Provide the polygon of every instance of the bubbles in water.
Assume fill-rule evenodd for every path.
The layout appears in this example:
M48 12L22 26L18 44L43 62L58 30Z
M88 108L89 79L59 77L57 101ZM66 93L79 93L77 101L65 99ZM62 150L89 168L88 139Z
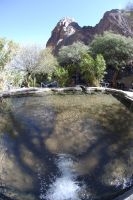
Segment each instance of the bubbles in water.
M129 177L125 178L124 178L120 177L122 178L117 178L112 182L114 183L111 182L112 185L115 185L116 189L118 187L122 187L120 188L125 189L132 186L133 182L133 181L132 177L128 178Z
M80 200L80 196L81 188L76 180L76 173L74 173L73 168L73 162L72 158L67 155L62 154L59 157L58 161L57 159L57 165L59 170L61 174L61 176L56 178L56 179L50 186L47 192L46 197L47 200Z
M36 168L37 166L37 175L40 185L40 193L39 198L40 200L44 200L45 198L45 190L46 186L47 186L44 178L41 172L42 170L42 166L37 165Z
M57 165L62 175L63 176L72 177L70 178L74 177L73 178L77 176L75 172L74 171L73 165L74 163L74 158L72 158L72 156L64 154L60 154L58 159L57 161Z
M131 186L132 186L133 182L132 176L131 178L124 178L122 186L123 189L127 188Z
M47 200L79 200L79 194L78 194L80 190L80 188L76 182L69 177L66 177L64 176L60 178L57 178L53 184L51 186L47 193Z

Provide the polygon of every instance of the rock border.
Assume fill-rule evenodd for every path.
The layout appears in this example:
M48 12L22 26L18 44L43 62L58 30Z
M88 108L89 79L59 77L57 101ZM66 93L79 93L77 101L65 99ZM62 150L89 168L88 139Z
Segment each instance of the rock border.
M79 86L73 87L55 88L39 88L35 87L25 88L12 89L10 90L0 91L0 98L5 98L15 96L23 96L35 94L48 93L52 94L57 93L65 94L70 92L73 93L81 93L90 94L98 92L114 94L115 95L117 95L126 99L133 102L133 92L131 91L125 91L111 88L99 87L87 87L80 85Z
M133 188L129 190L123 194L112 200L133 200Z

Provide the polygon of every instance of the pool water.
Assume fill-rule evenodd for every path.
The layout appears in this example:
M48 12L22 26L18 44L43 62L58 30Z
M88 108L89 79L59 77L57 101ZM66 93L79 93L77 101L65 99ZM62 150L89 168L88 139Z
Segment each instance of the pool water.
M132 167L133 163L133 113L129 111L126 107L111 95L102 94L86 95L54 95L47 94L40 96L4 99L0 107L0 187L0 194L15 200L93 200L107 200L112 199L133 184L132 179L133 171Z

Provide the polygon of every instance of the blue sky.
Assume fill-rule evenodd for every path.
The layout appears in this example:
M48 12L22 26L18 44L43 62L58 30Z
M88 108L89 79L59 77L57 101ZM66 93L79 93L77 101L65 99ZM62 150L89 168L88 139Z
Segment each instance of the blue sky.
M66 16L74 18L80 26L95 26L100 20L105 12L106 11L117 8L122 9L130 0L65 0L67 1L59 0L0 0L0 37L4 37L8 39L11 39L22 44L40 44L45 46L47 41L51 35L51 32L56 25L59 20Z

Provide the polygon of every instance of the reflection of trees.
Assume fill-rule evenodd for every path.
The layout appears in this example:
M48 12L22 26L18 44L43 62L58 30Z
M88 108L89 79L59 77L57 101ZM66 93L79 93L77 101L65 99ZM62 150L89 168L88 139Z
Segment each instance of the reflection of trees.
M3 113L1 112L6 112L10 111L11 107L11 100L9 99L0 98L0 112Z
M69 101L66 106L62 107L66 102L65 98L60 103L61 107L55 107L57 102L54 102L56 97L55 96L53 102L48 104L38 102L38 98L34 98L31 106L28 102L32 99L28 98L24 101L22 106L20 104L8 112L8 119L6 112L2 116L6 118L4 127L0 131L2 132L6 130L10 135L8 135L8 147L9 159L6 160L8 167L5 162L8 175L4 181L7 181L9 187L13 187L15 192L21 194L22 191L18 190L22 186L25 192L34 193L37 197L39 194L39 183L37 176L38 171L37 166L42 168L40 172L48 184L44 187L47 191L51 178L48 171L52 172L53 175L57 173L55 164L54 163L54 159L48 159L55 157L55 153L68 153L77 156L79 162L74 164L75 169L80 175L77 179L88 182L88 188L91 188L92 193L100 197L107 195L107 198L101 197L103 199L109 199L112 193L116 191L115 186L115 180L118 178L131 176L133 161L131 156L129 156L132 146L133 130L132 122L133 118L133 114L117 103L110 102L106 107L105 102L99 102L99 100L93 100L88 104L84 101L82 105L79 107L78 99L74 100L77 106L71 107ZM12 183L12 179L16 181L16 185ZM85 100L80 97L80 101ZM16 170L12 170L14 166ZM39 105L37 108L37 101ZM94 114L96 119L94 121ZM12 167L9 166L14 163ZM120 180L120 181L122 185L122 180Z
M49 134L50 135L53 129L54 125L53 116L50 116L48 121L47 116L45 116L43 122L45 126L41 127L41 123L39 120L28 117L22 115L25 114L20 112L16 113L15 107L8 112L1 113L1 119L3 119L2 125L0 127L0 132L5 134L9 133L6 139L8 140L7 147L7 151L8 156L6 156L5 163L3 163L5 167L6 173L3 181L8 185L7 191L11 189L18 194L19 194L17 199L21 198L26 199L20 195L22 191L26 194L27 192L35 194L36 198L39 196L39 187L38 189L40 183L37 177L38 171L38 166L42 168L40 173L45 176L46 182L49 182L50 178L47 171L52 171L53 175L56 170L56 166L53 170L52 168L54 164L52 160L49 160L49 156L50 152L48 152L44 145L44 141L45 137ZM55 115L50 108L45 108L45 115ZM28 200L33 199L29 196ZM16 109L20 109L19 105ZM26 107L26 101L25 104ZM8 163L8 165L5 164Z
M133 173L132 169L133 163L133 158L131 157L131 153L133 149L132 147L133 129L132 122L133 118L133 114L131 113L123 107L116 107L116 105L111 106L107 106L102 109L97 110L97 119L101 126L97 126L97 131L94 132L94 135L96 135L96 139L93 144L89 146L85 154L81 155L79 158L81 163L77 167L79 171L83 174L85 179L91 184L93 193L95 193L98 195L103 193L103 196L110 193L110 191L115 192L115 188L114 186L119 184L122 185L125 177L131 178ZM85 123L83 123L83 128L85 128ZM103 130L104 131L100 130L102 125ZM119 188L121 191L121 187L118 187ZM124 119L126 115L126 120ZM85 168L88 167L88 170ZM90 166L93 165L93 167ZM109 197L106 198L109 199Z
M8 114L11 110L11 101L12 100L8 99L1 98L0 105L0 134L4 133L7 129L8 132L9 130L12 126L10 122L10 119ZM7 123L8 121L8 125L7 127Z
M37 188L37 184L39 186L36 179L35 174L35 172L36 174L38 169L35 168L35 166L36 162L38 166L43 169L39 172L43 174L40 176L45 176L45 181L48 183L50 181L49 172L47 171L52 171L53 175L56 171L56 167L55 166L53 170L54 162L54 161L48 157L52 157L51 153L46 149L44 143L44 139L48 137L52 132L54 128L54 123L53 118L54 112L51 113L51 108L47 108L47 110L45 110L45 115L46 115L43 122L46 126L41 127L41 123L37 122L37 124L34 120L26 118L26 115L24 121L20 125L20 121L15 119L13 115L11 116L12 118L13 124L15 124L15 132L18 132L16 144L15 148L15 152L17 152L16 158L18 163L19 163L20 168L26 172L27 174L26 176L30 174L30 175L33 179L34 186L33 187L33 194L35 189L39 191L39 188ZM51 115L48 121L47 116L51 114L50 113L52 114ZM22 119L22 115L20 118ZM47 185L45 189L48 187Z
M9 100L2 98L0 100L0 123L1 121L0 126L0 143L2 143L2 134L3 134L6 129L7 131L7 122L9 122L9 123L10 124L9 120L8 116L8 112L10 112L10 100L8 99ZM3 200L11 200L13 199L9 197L4 194L6 190L6 187L2 180L3 174L1 173L0 176L0 199ZM5 159L6 153L5 148L4 150L2 145L0 148L0 165L1 163L0 171L2 172L3 168L3 160ZM9 125L8 127L9 129L10 125Z
M93 193L100 195L103 193L103 196L107 194L107 200L110 194L114 192L114 197L116 191L120 191L124 184L124 178L132 178L132 170L133 160L131 156L132 148L132 142L133 134L132 127L133 114L130 112L123 106L116 101L113 106L113 102L103 105L99 102L96 107L90 106L90 108L85 108L84 112L88 112L88 114L84 116L84 115L78 106L77 108L69 111L67 108L59 112L56 119L57 123L55 124L55 128L54 133L50 135L46 141L46 145L50 150L58 153L61 151L68 153L79 155L79 163L76 163L75 166L76 170L81 174L81 177L89 183L92 188ZM96 121L92 120L95 114ZM115 188L116 185L120 187Z
M14 199L13 199L7 196L2 193L0 193L0 199L3 200L16 200ZM0 189L1 191L1 187Z

